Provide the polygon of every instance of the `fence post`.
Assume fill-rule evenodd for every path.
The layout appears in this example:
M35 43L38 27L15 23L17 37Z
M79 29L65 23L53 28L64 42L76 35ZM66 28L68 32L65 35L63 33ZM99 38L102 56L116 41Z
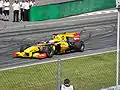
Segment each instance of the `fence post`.
M119 33L120 25L120 0L116 0L116 7L118 11L118 16L117 29L117 54L116 59L117 57L116 62L116 89L114 90L118 90L119 80L119 43L120 45L119 39L120 41L119 37L120 37L119 35L120 31Z
M57 79L58 83L57 82L58 86L58 90L60 90L61 82L61 59L58 59L58 75Z

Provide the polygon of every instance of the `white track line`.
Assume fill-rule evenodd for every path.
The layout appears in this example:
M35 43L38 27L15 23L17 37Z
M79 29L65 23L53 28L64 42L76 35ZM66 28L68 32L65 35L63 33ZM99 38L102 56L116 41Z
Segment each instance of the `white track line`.
M0 71L3 71L12 69L26 67L35 65L49 63L59 61L57 60L50 60L52 61L41 62L37 62L32 64L28 64L19 66L6 68L2 69L0 69ZM117 51L115 50L110 50L112 51L99 52L100 53L87 54L85 55L72 57L66 58L61 59L61 60L65 60L70 59L84 57L94 55L107 53Z

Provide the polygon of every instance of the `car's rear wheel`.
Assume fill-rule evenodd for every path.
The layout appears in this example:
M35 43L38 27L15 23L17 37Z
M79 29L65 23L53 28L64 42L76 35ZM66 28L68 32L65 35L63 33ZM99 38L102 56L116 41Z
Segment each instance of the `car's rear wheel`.
M81 42L77 42L76 45L77 49L75 50L78 51L83 52L85 48L85 45L83 41L79 41Z

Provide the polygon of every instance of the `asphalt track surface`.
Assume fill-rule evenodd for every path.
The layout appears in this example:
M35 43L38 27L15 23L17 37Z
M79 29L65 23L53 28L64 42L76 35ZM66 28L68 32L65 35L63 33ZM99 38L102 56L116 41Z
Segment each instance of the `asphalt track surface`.
M116 26L117 18L115 14L111 15L107 14L109 15L100 15L102 16L97 15L93 17L93 16L88 18L88 19L85 18L84 22L79 20L72 22L72 25L68 24L61 25L64 23L58 25L52 24L50 26L39 29L24 30L11 32L5 33L4 32L0 34L0 70L6 68L14 67L23 65L35 63L40 62L45 62L54 60L58 59L67 58L71 57L78 56L95 53L100 52L108 51L117 49L116 48ZM52 34L55 33L61 33L66 31L74 31L81 32L81 39L85 41L85 43L86 47L84 52L77 52L61 55L55 55L51 58L41 59L32 59L14 58L12 55L14 51L19 51L20 46L25 43L34 42L36 42L40 40L45 40L49 39Z

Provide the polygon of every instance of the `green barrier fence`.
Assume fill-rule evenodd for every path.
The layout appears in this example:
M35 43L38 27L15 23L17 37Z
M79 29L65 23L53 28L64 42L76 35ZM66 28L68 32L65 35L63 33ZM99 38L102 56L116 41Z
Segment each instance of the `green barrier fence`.
M100 10L106 9L109 8L114 8L115 6L116 1L114 0L78 0L80 1L76 0L78 1L74 1L63 3L57 4L53 4L41 6L35 6L30 9L30 21L37 21L46 20L53 19L57 19L65 17L79 14L89 12Z

